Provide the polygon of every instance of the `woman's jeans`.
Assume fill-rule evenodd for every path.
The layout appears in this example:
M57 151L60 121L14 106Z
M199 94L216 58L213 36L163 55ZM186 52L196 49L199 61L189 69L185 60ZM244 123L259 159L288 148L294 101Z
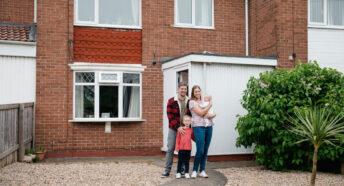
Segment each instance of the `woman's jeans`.
M208 127L193 127L193 131L196 142L196 148L197 146L196 154L194 160L194 164L193 171L198 171L198 168L201 173L205 168L207 158L208 150L211 141L213 128L212 126ZM200 165L200 170L199 168Z

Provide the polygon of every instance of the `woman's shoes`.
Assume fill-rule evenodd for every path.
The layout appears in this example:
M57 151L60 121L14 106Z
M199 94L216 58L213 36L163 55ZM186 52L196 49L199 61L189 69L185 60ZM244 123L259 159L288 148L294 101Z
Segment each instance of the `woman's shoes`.
M176 179L180 179L181 177L181 173L177 173L176 175Z
M185 173L185 178L188 179L190 178L190 175L187 173Z
M197 172L195 171L193 171L191 175L191 178L196 178L197 176Z
M204 178L208 178L208 176L205 171L202 171L199 175L199 176Z

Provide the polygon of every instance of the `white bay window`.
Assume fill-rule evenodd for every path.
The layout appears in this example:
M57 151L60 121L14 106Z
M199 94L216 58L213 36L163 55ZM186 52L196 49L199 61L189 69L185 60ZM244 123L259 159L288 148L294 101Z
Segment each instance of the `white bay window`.
M98 64L91 65L82 63L76 64L78 63L70 65L74 72L74 106L73 121L78 122L84 122L121 121L142 121L142 85L141 73L145 67L138 65L129 66L129 68L124 65L119 65L107 64L109 65ZM113 67L111 72L109 66ZM107 72L103 70L107 68Z
M335 27L344 27L344 0L309 0L309 25L312 26L316 26Z
M112 27L125 28L141 28L141 0L75 0L75 25L84 26Z
M214 27L214 1L212 0L175 0L175 26L178 27L198 28L213 29Z

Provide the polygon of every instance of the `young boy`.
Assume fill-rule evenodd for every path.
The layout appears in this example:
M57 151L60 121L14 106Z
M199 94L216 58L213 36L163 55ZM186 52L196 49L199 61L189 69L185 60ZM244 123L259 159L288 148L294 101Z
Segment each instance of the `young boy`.
M185 133L182 135L179 134L181 133L177 133L175 149L178 153L178 161L176 178L178 179L181 178L181 168L182 164L185 164L185 178L189 179L190 178L189 171L189 164L191 153L192 148L191 144L191 140L193 135L193 131L190 127L191 123L191 116L189 115L184 115L183 120L182 122L184 126L183 128Z
M210 94L206 94L204 97L204 101L203 104L199 105L202 107L200 108L204 108L207 107L212 99L212 96ZM205 127L208 127L210 122L210 121L209 119L205 119L206 125L205 123ZM208 114L213 114L214 112L214 111L213 107L211 107L208 112Z

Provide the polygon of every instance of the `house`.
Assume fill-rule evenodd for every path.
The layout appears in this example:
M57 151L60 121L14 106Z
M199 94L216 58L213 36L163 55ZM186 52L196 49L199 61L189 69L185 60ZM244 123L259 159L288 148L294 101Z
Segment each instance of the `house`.
M190 86L198 82L189 74L183 77L185 71L195 67L202 73L200 64L213 64L214 69L220 63L226 63L227 67L233 66L236 74L241 74L237 65L242 66L246 74L245 78L257 74L261 71L275 68L292 69L297 60L317 59L320 65L332 67L344 72L343 61L344 12L343 1L333 0L289 0L285 1L275 0L268 1L262 0L132 0L107 1L103 0L61 0L52 2L39 0L10 0L3 3L1 8L8 11L0 11L0 22L8 24L26 18L27 11L34 11L36 16L31 16L36 26L36 68L35 99L36 145L47 147L50 157L77 156L160 154L164 147L164 109L166 105L166 97L175 94L175 82L187 77ZM232 152L228 151L211 153L217 155L250 154L251 151L240 150ZM166 77L164 73L173 65L182 71L168 71L174 75ZM233 137L230 142L222 139L224 146L229 145L234 148ZM241 89L234 89L235 97L240 94ZM263 67L253 72L245 69ZM22 4L29 5L30 8L24 8ZM235 125L234 118L230 125ZM235 106L240 101L236 99ZM170 85L167 81L174 81Z

